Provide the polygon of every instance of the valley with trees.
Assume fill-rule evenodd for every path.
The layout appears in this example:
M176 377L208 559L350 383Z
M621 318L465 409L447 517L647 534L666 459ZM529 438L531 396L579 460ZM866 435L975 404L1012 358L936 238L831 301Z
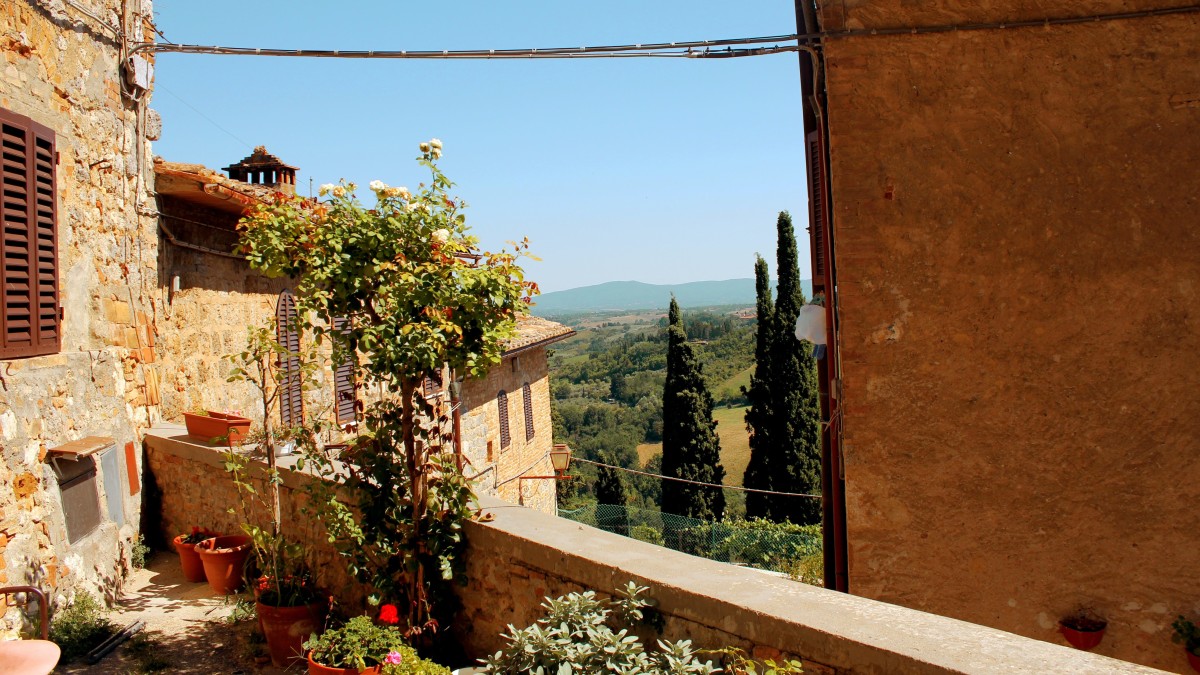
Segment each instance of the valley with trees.
M782 212L777 223L779 287L773 292L768 263L760 257L754 264L756 303L680 308L673 295L664 298L670 309L557 312L547 315L572 326L578 334L554 347L550 362L555 440L571 445L576 459L570 471L577 478L557 484L561 514L589 513L583 520L628 535L685 550L696 549L696 533L704 529L708 538L762 544L761 530L776 538L804 534L805 557L809 572L819 567L821 500L729 490L667 480L658 476L778 492L820 494L820 428L815 365L811 345L794 338L796 316L806 299L798 271L796 241L789 215ZM671 536L666 521L686 521ZM747 551L740 549L729 558L745 562ZM715 528L726 528L718 539ZM765 566L779 568L776 559Z

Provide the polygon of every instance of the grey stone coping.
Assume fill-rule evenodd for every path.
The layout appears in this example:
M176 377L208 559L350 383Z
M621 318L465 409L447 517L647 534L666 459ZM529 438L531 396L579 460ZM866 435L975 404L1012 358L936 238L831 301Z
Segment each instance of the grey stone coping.
M471 542L492 554L509 555L527 564L601 592L609 592L631 580L650 586L662 612L764 645L791 652L846 673L1040 673L1045 674L1154 673L1166 672L945 617L829 590L753 570L699 558L482 496L480 503L496 517L490 522L470 522L467 531Z

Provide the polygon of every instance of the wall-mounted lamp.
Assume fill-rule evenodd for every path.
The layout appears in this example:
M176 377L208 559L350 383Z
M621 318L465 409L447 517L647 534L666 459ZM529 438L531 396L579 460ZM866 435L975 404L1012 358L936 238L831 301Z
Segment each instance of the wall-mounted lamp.
M808 304L800 308L796 322L795 333L798 340L806 340L814 345L813 356L818 359L824 358L827 340L826 311L822 305Z
M571 479L574 477L566 474L570 464L571 452L570 448L565 444L555 444L551 452L549 453L554 475L542 476L522 476L518 478L519 496L519 503L523 505L524 496L523 489L524 480L546 480Z

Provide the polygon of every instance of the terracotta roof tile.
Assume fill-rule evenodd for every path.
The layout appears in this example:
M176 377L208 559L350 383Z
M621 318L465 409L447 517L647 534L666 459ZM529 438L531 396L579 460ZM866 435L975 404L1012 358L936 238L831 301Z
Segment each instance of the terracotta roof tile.
M545 319L529 315L522 315L517 318L517 335L505 345L504 354L507 355L537 346L541 346L562 340L575 334L574 330L561 324Z

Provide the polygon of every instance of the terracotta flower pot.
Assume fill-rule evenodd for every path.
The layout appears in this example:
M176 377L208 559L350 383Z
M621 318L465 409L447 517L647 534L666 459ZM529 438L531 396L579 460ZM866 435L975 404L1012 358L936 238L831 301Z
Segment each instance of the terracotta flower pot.
M1199 655L1187 650L1185 650L1189 664L1194 671L1200 672L1200 655Z
M256 610L268 647L273 665L282 668L287 668L306 659L302 644L312 634L318 632L324 623L326 604L322 602L292 607L278 607L256 602Z
M245 562L251 551L251 538L245 535L226 535L206 540L197 545L195 549L201 559L209 585L216 593L227 595L235 592L242 587Z
M312 660L312 654L310 651L307 656L308 670L308 675L377 675L381 672L382 666L372 666L365 669L347 668L338 668L322 665Z
M201 415L190 413L184 413L186 427L188 434L201 437L210 442L217 437L226 437L229 445L239 445L249 432L252 421L248 418L211 411L206 415Z
M1078 649L1087 651L1096 647L1101 642L1107 626L1102 625L1098 628L1090 630L1082 630L1060 623L1059 629L1070 645Z
M179 535L173 539L173 544L179 556L183 574L186 580L190 582L204 582L206 579L204 568L199 556L195 551L196 544L185 543L182 541L185 535Z

